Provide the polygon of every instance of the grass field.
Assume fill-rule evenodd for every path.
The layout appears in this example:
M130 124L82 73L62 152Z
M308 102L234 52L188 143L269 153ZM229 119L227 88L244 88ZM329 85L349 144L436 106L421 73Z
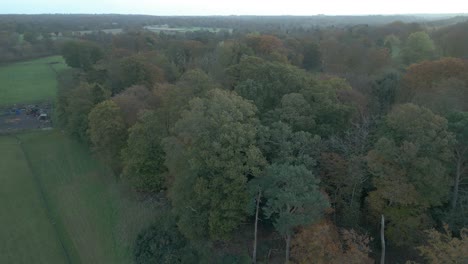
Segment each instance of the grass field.
M0 137L0 143L5 144L6 148L2 145L0 175L5 182L0 185L2 212L13 210L6 216L0 217L0 234L2 238L0 245L0 263L131 263L132 246L138 232L152 222L157 211L154 204L143 204L139 202L114 179L112 173L93 159L86 147L72 140L57 130L21 134L16 136L21 140L24 153L21 152L20 145L10 136ZM44 202L39 199L41 189L44 194ZM51 216L47 218L47 207ZM38 181L33 181L36 176Z
M0 181L0 224L0 263L67 263L66 254L60 244L56 230L48 216L44 202L38 189L32 173L29 169L24 155L19 144L15 138L5 136L0 138Z
M60 71L67 68L66 64L61 56L54 56L6 65L0 67L0 105L10 105L18 103L30 103L54 99L56 95L57 84L56 77L56 72Z

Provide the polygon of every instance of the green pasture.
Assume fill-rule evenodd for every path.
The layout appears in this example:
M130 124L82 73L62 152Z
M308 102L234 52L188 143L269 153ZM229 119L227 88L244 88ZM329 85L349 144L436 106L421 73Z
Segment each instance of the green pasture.
M54 225L55 219L51 218L48 214L46 205L24 155L19 144L15 138L10 136L2 136L0 139L0 209L0 263L67 263L66 254L60 243L60 241Z
M56 73L68 67L61 56L53 56L49 57L5 65L0 66L0 105L11 105L19 103L31 103L54 99L56 95L57 85Z
M118 183L111 172L94 159L86 147L56 130L17 134L24 151L22 152L19 144L10 136L1 136L0 143L4 143L7 148L1 147L1 157L0 176L5 182L0 185L2 212L5 216L0 217L1 224L0 233L2 240L0 244L0 263L131 263L133 243L139 231L150 224L154 220L156 209L152 204L141 204L132 194ZM39 198L41 191L44 195L43 200Z

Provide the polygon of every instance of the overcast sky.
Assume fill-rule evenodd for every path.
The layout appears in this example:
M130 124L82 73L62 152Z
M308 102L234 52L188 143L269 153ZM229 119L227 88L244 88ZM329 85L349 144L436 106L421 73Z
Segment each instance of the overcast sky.
M284 0L280 1L268 0L235 0L229 1L211 0L86 0L0 0L0 14L23 13L29 14L46 13L110 13L164 15L314 15L318 14L335 15L389 14L444 13L468 13L468 0L347 0Z

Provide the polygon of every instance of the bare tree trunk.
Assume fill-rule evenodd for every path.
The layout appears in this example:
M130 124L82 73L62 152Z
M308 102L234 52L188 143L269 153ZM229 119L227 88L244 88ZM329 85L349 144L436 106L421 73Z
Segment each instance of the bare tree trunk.
M288 231L288 234L286 236L286 246L285 261L286 259L285 264L288 264L289 263L290 253L291 234Z
M459 185L461 177L462 169L461 170L462 164L462 159L458 154L456 168L456 172L454 188L453 193L451 206L451 208L453 212L456 208L458 197L459 189Z
M257 253L257 240L258 222L259 208L261 196L262 194L261 189L258 193L257 197L256 206L255 222L254 239L253 251L252 260L254 264L256 263Z
M384 216L382 213L381 220L381 245L382 249L381 256L380 264L384 264L385 262L385 236L384 238L385 222Z

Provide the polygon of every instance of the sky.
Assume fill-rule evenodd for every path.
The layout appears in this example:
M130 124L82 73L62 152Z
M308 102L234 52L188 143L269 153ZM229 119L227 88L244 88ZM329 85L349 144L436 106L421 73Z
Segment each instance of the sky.
M0 0L0 14L31 14L54 13L90 13L94 14L101 13L137 14L160 15L245 15L315 15L319 14L332 15L355 15L378 14L410 14L451 13L468 13L468 0L284 0L280 1L268 0L235 0L231 1L213 0L87 0Z

